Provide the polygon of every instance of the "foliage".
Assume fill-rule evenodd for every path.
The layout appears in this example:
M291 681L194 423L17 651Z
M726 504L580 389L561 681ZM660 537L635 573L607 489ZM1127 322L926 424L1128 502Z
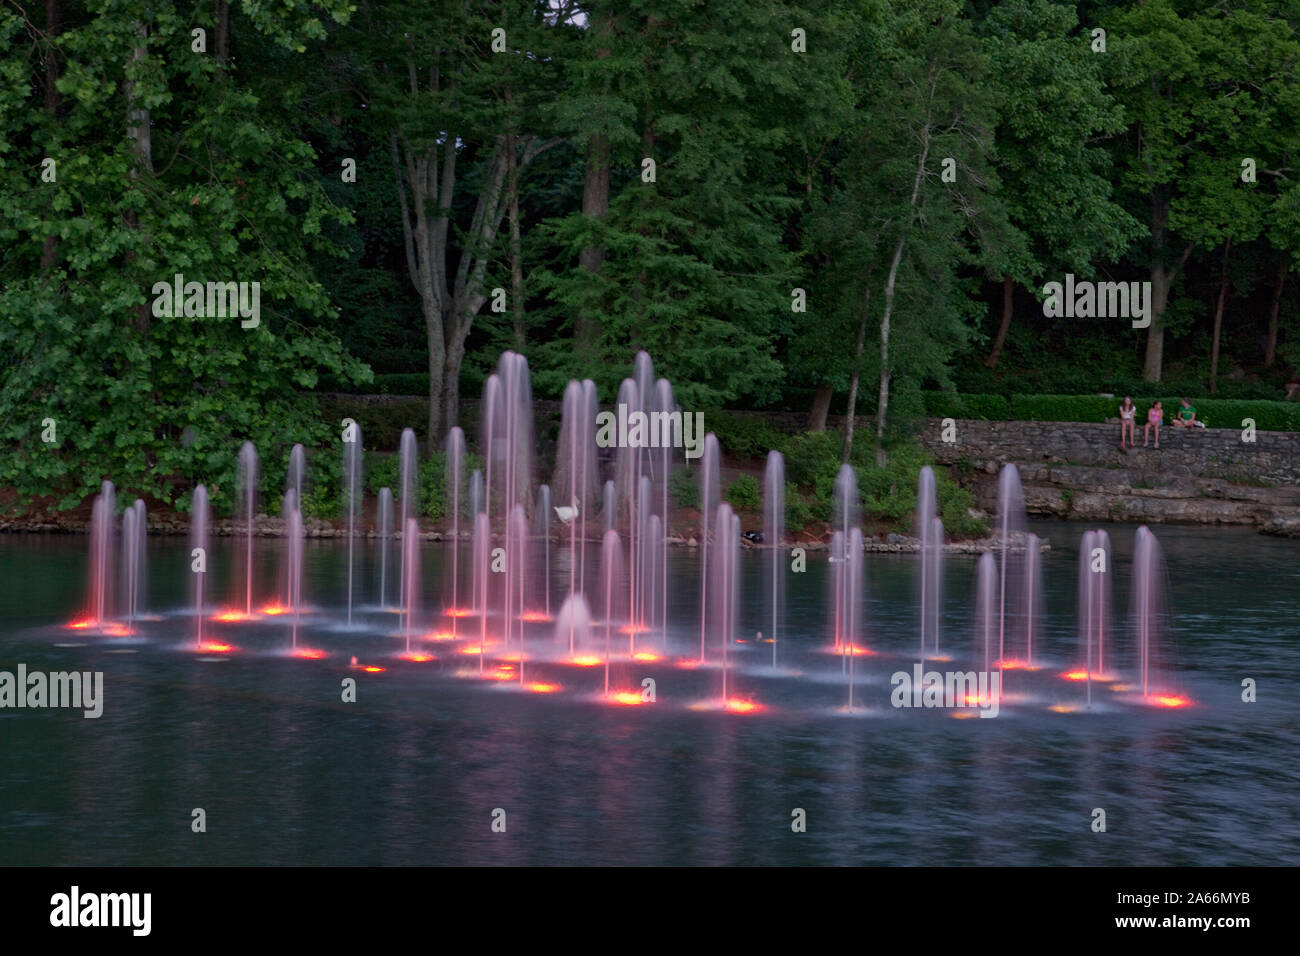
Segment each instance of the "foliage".
M757 478L751 475L743 475L727 486L724 495L725 500L738 510L756 510L760 508L762 503L760 486Z
M995 395L961 395L950 393L929 393L926 397L927 410L931 416L1012 421L1100 422L1117 417L1120 398L1094 395L1016 395L1008 399ZM1197 417L1212 427L1241 428L1243 419L1254 419L1256 429L1270 431L1300 431L1300 404L1292 402L1194 397L1194 393L1188 396L1198 412ZM1157 398L1163 402L1166 424L1171 423L1183 396L1166 394L1147 397L1136 389L1135 402L1141 412L1139 425L1145 422L1145 412Z
M679 468L672 471L669 480L669 496L673 506L681 508L696 508L700 507L699 482L699 476L697 471Z
M703 412L705 428L715 434L721 446L728 454L747 459L756 459L765 457L768 451L781 448L788 436L764 416L719 410Z
M806 498L793 483L787 481L785 489L785 523L787 532L795 532L803 530L813 519L812 509Z

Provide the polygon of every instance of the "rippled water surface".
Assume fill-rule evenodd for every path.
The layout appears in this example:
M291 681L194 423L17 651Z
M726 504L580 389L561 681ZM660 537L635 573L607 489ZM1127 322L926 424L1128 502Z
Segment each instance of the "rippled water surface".
M1300 856L1300 713L1295 675L1300 664L1300 544L1236 529L1156 528L1169 566L1177 644L1163 649L1193 707L1168 710L1133 705L1103 686L1086 712L1082 687L1057 676L1073 659L1078 526L1046 522L1033 529L1049 538L1041 651L1049 668L1005 675L1008 698L996 719L954 719L954 711L891 708L890 675L915 663L914 556L869 554L866 643L874 653L854 660L855 713L845 713L848 690L842 658L827 653L827 563L814 553L805 573L788 575L788 624L778 648L783 670L771 673L771 645L753 640L767 619L759 556L743 555L741 624L730 687L761 708L746 715L699 708L720 696L720 671L676 666L699 650L697 557L689 551L671 553L669 657L614 666L614 684L633 689L654 678L654 705L619 707L597 702L604 670L530 659L525 679L558 686L552 693L528 693L511 680L479 680L477 655L456 653L466 643L428 642L436 661L401 661L396 616L376 610L378 565L369 545L362 552L360 629L340 630L345 548L336 542L307 542L305 593L317 609L305 618L299 642L329 653L320 661L288 658L289 623L208 624L208 635L240 648L228 654L195 654L193 619L183 613L189 550L181 539L150 541L150 607L162 614L135 641L83 635L58 626L76 617L86 583L85 537L0 536L0 671L103 671L104 714L93 721L72 710L0 709L0 864L1045 864L1283 864ZM974 666L973 557L949 557L945 569L944 650L962 670ZM1115 606L1121 619L1128 605L1132 526L1108 527L1115 550ZM431 543L422 550L426 605L435 606L447 550ZM275 590L279 541L257 541L265 597ZM212 546L212 593L225 596L230 540ZM548 624L531 624L525 642L540 655L555 647ZM1117 660L1132 660L1126 623L1116 620ZM358 680L355 703L340 700L345 678ZM206 811L207 833L190 830L195 807ZM1094 808L1106 810L1106 833L1091 832ZM1240 700L1247 677L1257 682L1257 703ZM796 808L806 812L806 833L791 830ZM350 666L352 657L386 670L368 674ZM553 588L558 605L568 574L557 570ZM663 650L658 634L641 638L642 649ZM517 676L491 660L484 671Z

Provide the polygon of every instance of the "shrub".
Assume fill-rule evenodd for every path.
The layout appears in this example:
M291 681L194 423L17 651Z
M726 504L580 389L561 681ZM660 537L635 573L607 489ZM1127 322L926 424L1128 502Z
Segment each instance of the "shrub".
M765 457L769 450L780 450L786 439L786 434L774 426L764 417L726 411L708 411L703 414L706 429L714 433L722 449L731 455L750 459Z
M736 510L743 509L757 510L761 505L760 487L757 479L751 475L745 475L738 478L727 487L725 493L725 498Z
M318 518L330 520L339 517L343 510L343 504L342 497L337 489L332 489L324 485L317 486L304 491L300 506L300 510L303 518Z
M699 508L698 471L679 468L672 471L669 481L669 494L674 506L684 508Z
M787 437L781 450L784 454L787 479L800 487L814 486L819 479L829 475L832 482L839 468L843 437L839 431L809 432Z
M1101 422L1117 416L1122 397L1110 398L1094 395L1029 395L1012 397L1008 418L1015 420L1063 422ZM1141 403L1135 395L1135 403L1141 405L1144 411L1151 402Z
M975 498L970 492L953 481L941 472L936 472L936 488L940 517L943 522L946 534L956 539L982 538L988 534L987 524L984 520L972 517L969 512L975 505Z
M984 420L1007 420L1015 417L1012 411L1010 402L1002 395L967 395L962 397L969 417Z
M787 481L785 488L785 520L787 532L794 532L802 530L812 521L812 510L805 496L800 493L797 486Z
M446 453L439 452L421 462L418 474L418 488L419 510L423 516L439 521L446 515L445 497L446 475Z
M369 453L365 454L365 486L369 494L377 496L381 488L388 487L396 498L399 494L399 455L394 453Z
M1168 424L1178 408L1179 392L1167 385L1160 385L1155 392L1150 385L1117 391L1116 397L1108 398L1098 395L1015 395L1009 400L999 395L982 395L929 392L925 397L927 413L933 417L974 418L978 419L1071 422L1100 422L1116 417L1123 394L1132 394L1142 416L1156 398L1163 401ZM1253 418L1257 429L1268 431L1300 431L1300 403L1246 398L1195 398L1195 391L1186 391L1198 411L1198 418L1205 420L1210 427L1241 427L1242 419Z

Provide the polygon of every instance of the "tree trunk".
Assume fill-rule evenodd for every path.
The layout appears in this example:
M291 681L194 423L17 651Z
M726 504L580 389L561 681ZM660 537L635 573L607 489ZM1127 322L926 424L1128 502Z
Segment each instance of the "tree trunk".
M428 359L429 385L428 393L429 401L426 434L426 448L431 451L441 448L441 437L443 433L445 382L444 378L445 358L444 328L440 312L436 308L431 312L426 307L425 311Z
M1265 366L1270 368L1275 364L1280 302L1288 269L1288 261L1284 258L1279 267L1272 296L1268 326L1264 362Z
M987 367L992 368L997 366L1012 319L1014 282L1011 276L1007 275L1002 278L1003 298L1003 305L1001 321L990 353L985 363Z
M215 56L217 63L223 70L228 66L229 58L230 24L229 19L230 10L228 0L218 0L216 10Z
M1153 263L1151 269L1151 324L1147 331L1143 378L1147 382L1159 382L1161 377L1163 353L1163 335L1162 318L1167 300L1171 279L1170 275L1160 263Z
M442 386L443 432L449 431L451 426L459 420L459 374L465 351L465 342L463 338L458 342L449 343L446 352ZM449 328L452 321L449 316L448 321Z
M1220 287L1216 307L1213 326L1209 390L1211 395L1217 394L1217 380L1222 322L1228 282L1228 262L1231 245L1230 237L1225 243L1224 255Z
M834 392L828 384L818 384L815 389L812 406L806 423L805 430L811 432L822 432L826 431L829 410Z
M884 468L888 462L883 442L885 434L891 376L889 366L889 348L890 326L897 271L900 263L905 241L900 237L893 256L885 287L885 305L881 324L880 357L881 368L879 384L875 450L876 463L877 467Z
M437 277L439 248L434 233L437 224L427 214L428 204L437 194L437 150L418 153L407 145L405 149L405 176L402 170L402 155L399 149L398 132L390 133L390 146L409 278L419 294L426 329L427 359L430 380L426 448L433 449L440 447L442 420L443 375L446 337L443 315L444 299ZM409 204L407 199L408 187L412 196Z
M608 138L599 132L588 139L582 203L582 214L590 219L597 220L605 216L609 208L611 150ZM574 320L575 347L579 357L594 358L600 335L600 325L596 316L579 313ZM614 15L607 12L598 18L595 24L598 41L594 54L596 61L607 59L613 54L609 39L614 26ZM586 272L594 275L601 271L606 252L602 245L593 245L580 250L579 265Z
M1150 307L1150 322L1147 333L1143 380L1147 382L1160 382L1162 375L1164 335L1163 317L1172 283L1194 248L1194 244L1188 243L1176 265L1168 269L1161 260L1161 251L1164 247L1165 229L1169 213L1168 203L1161 196L1154 196L1151 200L1151 213L1153 249L1151 268L1152 293Z
M868 312L870 295L869 276L863 299L861 315L850 384L845 427L845 435L842 453L842 464L848 464L851 458L852 446L855 428L856 402L860 379L862 355L864 348L868 319Z
M890 326L897 274L906 240L907 229L915 212L923 180L928 153L931 129L928 112L926 122L922 129L921 149L909 204L909 218L895 248L886 280L884 308L880 329L880 366L875 445L876 467L884 468L887 462L884 440L886 428L891 375L889 365L889 348ZM934 81L932 76L931 95L933 99Z
M508 213L510 234L511 294L513 317L513 333L514 349L522 353L525 347L524 303L520 223L519 218L519 174L516 147L517 136L512 130L507 139L508 188L509 204Z

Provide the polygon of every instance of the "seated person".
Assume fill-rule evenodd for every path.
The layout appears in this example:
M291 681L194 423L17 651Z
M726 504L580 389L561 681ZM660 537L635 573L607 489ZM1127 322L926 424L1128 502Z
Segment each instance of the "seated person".
M1144 448L1148 443L1153 427L1155 432L1155 447L1159 448L1159 429L1163 421L1163 416L1162 401L1156 400L1149 410L1147 416L1147 421L1144 430Z
M1196 408L1191 404L1190 399L1185 397L1181 399L1181 405L1177 413L1174 423L1175 427L1196 427Z
M1131 446L1135 445L1134 433L1136 408L1131 397L1127 395L1119 407L1121 426L1121 442L1120 449L1124 450L1126 446L1125 441Z

